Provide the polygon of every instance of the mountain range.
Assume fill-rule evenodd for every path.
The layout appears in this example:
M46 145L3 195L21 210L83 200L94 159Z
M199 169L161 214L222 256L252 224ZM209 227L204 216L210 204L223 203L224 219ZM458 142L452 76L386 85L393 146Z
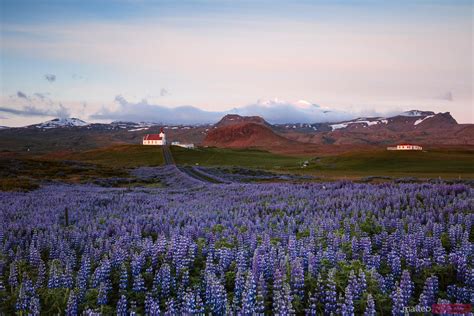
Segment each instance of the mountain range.
M413 110L389 117L362 117L341 122L284 124L270 124L264 118L257 116L242 116L235 114L225 115L217 124L191 125L162 125L150 122L131 122L119 121L106 124L100 123L88 123L76 118L55 119L42 123L19 128L0 128L0 152L14 152L30 150L34 152L54 152L82 150L118 144L140 143L144 133L158 133L162 126L165 130L169 140L194 143L198 145L231 148L255 148L284 153L294 153L344 151L356 148L378 148L401 143L412 143L430 147L449 146L474 146L474 124L458 124L449 112L441 113Z
M474 145L474 124L458 124L449 112L443 113L425 112L413 110L391 117L380 117L358 118L347 121L327 123L305 124L279 124L271 125L263 120L251 117L238 119L233 115L226 115L207 136L204 141L204 145L227 146L241 146L233 142L243 138L239 135L246 135L258 140L252 144L245 142L246 146L259 146L262 138L268 140L269 136L261 137L256 137L254 133L268 134L270 130L274 135L274 140L278 143L277 136L290 140L306 143L322 145L328 144L341 145L389 145L401 142L410 142L428 145ZM230 134L235 134L235 140L230 138ZM260 128L254 126L259 124Z

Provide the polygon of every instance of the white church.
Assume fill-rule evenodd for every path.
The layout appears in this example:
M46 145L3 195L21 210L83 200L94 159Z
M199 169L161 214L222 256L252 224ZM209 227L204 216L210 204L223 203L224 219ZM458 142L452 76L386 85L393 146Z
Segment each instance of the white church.
M143 137L143 145L166 145L166 136L163 130L163 128L161 128L161 130L159 134L148 134Z

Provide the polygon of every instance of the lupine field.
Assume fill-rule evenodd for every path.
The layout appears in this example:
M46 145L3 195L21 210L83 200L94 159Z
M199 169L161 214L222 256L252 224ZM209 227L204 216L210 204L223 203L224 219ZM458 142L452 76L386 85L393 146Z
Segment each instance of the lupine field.
M400 315L404 307L424 307L439 302L474 303L474 189L463 184L360 184L348 182L323 183L209 184L200 182L180 173L174 166L136 170L137 174L160 177L167 184L162 188L106 188L89 185L49 184L30 192L0 192L0 310L6 315L191 315L273 315Z

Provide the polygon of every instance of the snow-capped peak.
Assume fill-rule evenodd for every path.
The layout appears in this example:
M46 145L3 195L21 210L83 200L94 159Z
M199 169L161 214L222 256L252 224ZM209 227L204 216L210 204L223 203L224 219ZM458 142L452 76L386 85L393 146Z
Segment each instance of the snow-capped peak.
M288 103L286 101L278 99L276 96L275 98L271 99L261 99L257 100L257 105L264 106L271 106L284 104Z
M308 102L310 101L302 100L298 100L296 103L304 105L312 105L312 103Z
M57 118L36 125L37 128L41 128L46 129L64 127L85 126L90 125L84 121L77 118Z
M400 114L400 116L417 117L424 116L433 115L436 113L429 111L411 110L410 111L406 111Z
M301 99L296 101L290 101L282 99L276 98L272 98L274 99L261 99L257 100L257 105L266 107L279 106L292 106L298 108L305 109L309 109L313 107L319 107L319 106L306 100Z

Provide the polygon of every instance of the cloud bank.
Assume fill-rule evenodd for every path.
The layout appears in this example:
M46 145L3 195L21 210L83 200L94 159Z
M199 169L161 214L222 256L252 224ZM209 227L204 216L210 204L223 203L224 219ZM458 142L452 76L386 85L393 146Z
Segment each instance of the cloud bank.
M276 98L271 100L258 100L256 103L245 106L241 108L235 108L229 111L230 113L237 114L244 116L248 116L255 115L263 117L270 123L314 123L339 121L353 118L359 115L358 114L337 110L332 110L304 100L290 101L281 100Z
M168 124L189 124L210 123L218 121L224 113L205 111L192 106L183 106L172 108L159 105L154 105L150 104L145 100L136 103L128 102L123 96L119 95L115 97L115 102L117 107L114 111L104 107L98 112L90 116L89 118L94 120L131 121L144 121Z
M32 94L28 94L21 91L17 91L16 95L11 95L8 101L1 100L3 102L11 102L14 104L6 106L0 103L0 112L22 117L46 117L44 116L64 118L71 116L71 110L65 106L60 102L55 102L48 97L49 93L45 93L37 92ZM4 117L3 119L8 119L8 117Z
M37 117L44 116L64 118L72 116L79 117L85 120L105 122L116 121L149 122L168 124L200 124L217 123L225 114L238 114L244 116L261 116L271 124L306 123L339 122L360 117L391 116L400 112L380 112L376 110L368 110L364 111L331 109L305 100L291 101L282 100L277 98L268 100L260 100L244 106L222 111L208 111L189 105L174 107L169 107L157 104L151 104L145 99L138 102L131 102L121 95L116 96L113 103L90 108L86 106L84 102L66 107L60 102L55 102L49 98L49 93L35 93L31 95L18 91L16 96L10 96L21 103L18 105L0 107L0 112L21 117Z
M117 106L114 110L104 107L99 111L88 118L93 120L130 121L148 121L167 124L195 124L214 123L221 119L225 114L237 114L245 116L257 115L262 117L271 123L306 123L335 122L354 118L360 116L364 113L347 112L338 110L333 110L302 100L293 102L276 99L270 100L259 100L255 103L221 112L207 111L191 106L182 106L171 108L160 105L149 104L145 99L136 103L127 101L123 96L119 95L114 99Z
M70 110L61 104L57 108L51 109L43 109L32 105L28 105L24 106L20 109L11 108L7 107L0 107L0 112L2 112L20 116L30 117L39 116L39 117L48 116L63 118L66 118L70 116Z

